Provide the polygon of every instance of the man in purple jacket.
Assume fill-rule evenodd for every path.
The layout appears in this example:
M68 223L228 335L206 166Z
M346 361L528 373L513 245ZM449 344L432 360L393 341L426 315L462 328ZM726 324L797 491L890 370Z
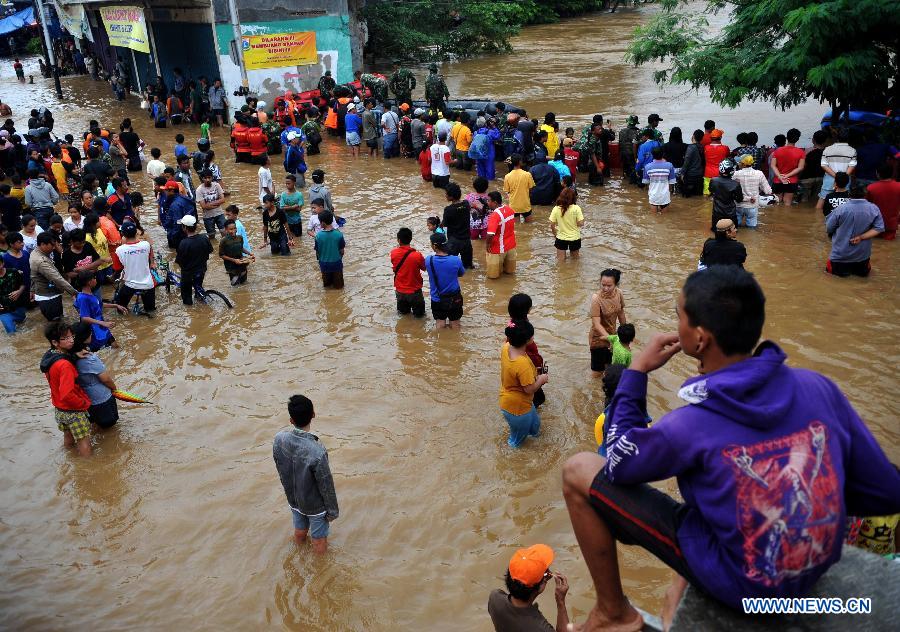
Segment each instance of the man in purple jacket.
M658 334L622 376L608 415L608 458L587 452L570 458L563 470L564 494L575 534L595 585L597 601L583 630L640 630L642 619L623 594L617 561L616 542L643 546L677 572L664 607L664 623L668 623L688 582L733 608L740 608L742 597L796 597L805 595L820 576L840 558L846 515L884 515L900 512L900 474L835 384L813 371L787 367L785 353L770 340L757 345L765 318L765 297L752 275L735 266L712 266L689 276L678 300L678 334ZM686 381L678 395L689 404L673 411L648 428L646 421L647 374L663 365L680 351L699 360L699 375ZM684 503L680 503L646 483L676 477Z

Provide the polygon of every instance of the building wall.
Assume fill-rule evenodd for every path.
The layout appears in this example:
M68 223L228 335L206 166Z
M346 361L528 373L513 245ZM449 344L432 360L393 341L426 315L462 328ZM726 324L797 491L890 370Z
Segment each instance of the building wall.
M327 15L315 17L263 22L252 22L247 20L244 8L239 8L242 35L255 35L315 31L318 63L313 65L248 70L248 89L262 100L271 105L275 97L287 91L300 92L313 89L327 69L339 84L353 80L353 57L351 47L350 20L348 15ZM231 59L230 42L234 38L232 25L217 23L215 28L218 44L219 64L224 85L229 95L241 86L240 67ZM269 15L265 10L257 10L254 15ZM238 101L232 98L232 105Z

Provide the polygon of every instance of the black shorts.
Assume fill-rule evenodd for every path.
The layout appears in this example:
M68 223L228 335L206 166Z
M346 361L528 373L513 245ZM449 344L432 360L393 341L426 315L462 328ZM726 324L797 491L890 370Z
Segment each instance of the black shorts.
M623 544L641 546L666 564L693 585L700 586L684 557L678 542L677 533L689 510L686 505L677 502L671 497L647 484L633 485L614 485L606 479L605 471L601 470L596 476L591 486L589 497L590 504L609 529L615 540Z
M515 217L517 221L520 217L523 218L527 218L531 216L533 211L527 211L529 212L519 213L514 213L514 217Z
M845 277L852 275L863 277L867 277L871 270L870 258L859 262L835 262L828 260L826 264L826 271L834 276Z
M91 422L96 424L102 428L109 428L116 424L119 418L117 404L115 397L110 397L108 400L100 404L90 406L88 410L88 415Z
M446 321L444 320L456 321L460 320L463 315L463 298L460 293L456 296L448 298L444 298L440 301L431 301L431 309L434 319L438 321Z
M776 182L772 184L772 189L773 193L796 193L798 189L798 183L784 183Z
M555 243L555 247L557 250L574 252L581 249L581 239L571 241L567 241L556 238Z
M432 175L432 183L434 188L446 189L446 188L450 181L450 175L440 176Z
M378 142L377 137L376 139L366 140L366 144L368 148L373 149L377 149L378 147Z
M590 348L591 360L591 370L595 372L604 372L607 365L609 365L612 361L612 352L610 348Z
M397 309L399 313L404 314L412 313L417 317L422 317L425 313L425 304L422 290L418 290L412 293L402 293L395 290Z

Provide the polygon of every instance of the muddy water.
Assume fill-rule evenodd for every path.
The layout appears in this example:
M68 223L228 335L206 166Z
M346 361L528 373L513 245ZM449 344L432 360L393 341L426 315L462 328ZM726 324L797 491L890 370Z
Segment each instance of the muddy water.
M120 427L97 438L92 459L79 459L62 449L37 363L43 349L40 314L32 311L22 333L0 346L3 406L0 410L1 622L6 628L51 630L77 627L181 629L489 630L485 604L515 546L544 541L557 549L556 569L570 575L570 611L581 620L591 604L591 589L560 494L559 467L574 452L593 448L592 422L603 407L599 386L590 379L585 346L588 298L605 266L623 269L622 289L641 344L654 332L674 329L676 288L697 261L710 211L705 200L677 201L663 217L649 213L644 193L612 183L604 189L580 190L587 220L582 261L556 266L546 209L538 209L539 222L520 229L518 275L487 283L480 268L462 279L467 311L461 332L435 332L431 322L396 317L387 255L399 226L413 226L416 246L426 246L425 215L438 213L445 203L408 161L351 160L341 145L330 142L312 164L327 170L339 212L347 217L346 289L323 293L309 238L287 260L260 256L245 287L228 290L236 309L186 308L161 294L156 320L118 317L115 333L123 347L102 354L120 386L151 398L154 405L122 405ZM891 243L874 243L874 275L866 281L830 279L820 271L828 250L821 213L802 207L765 211L758 232L740 234L769 300L765 335L781 342L795 365L823 371L843 388L895 462L900 457L895 386L898 249ZM766 138L794 124L811 133L820 111L815 105L782 114L763 104L723 113L701 96L652 88L647 70L633 71L619 61L627 35L642 17L635 12L529 29L515 41L516 55L445 66L453 95L493 95L538 113L553 109L566 127L603 110L618 122L628 113L657 111L671 124L693 129L712 115L732 136L743 122ZM271 459L271 437L286 425L285 400L297 391L311 396L318 408L314 428L330 451L341 508L326 558L315 559L289 542L291 522ZM508 296L519 290L533 295L536 338L552 368L541 438L514 452L505 446L506 427L496 407L497 359ZM60 131L80 132L91 117L111 126L130 115L146 141L170 154L175 130L153 130L133 100L113 103L107 86L84 79L64 79L66 102L60 105L46 81L22 88L4 67L0 91L23 127L32 104L50 104ZM670 574L658 563L633 549L621 552L626 591L638 605L657 612ZM232 163L221 131L212 136L225 179L259 253L260 223L255 213L256 169ZM684 357L652 376L648 408L655 419L678 404L673 392L695 369ZM224 290L228 285L221 266L212 260L207 285ZM165 239L147 212L152 239L164 249ZM547 594L539 600L551 621L556 609ZM575 45L587 37L594 43L591 53L578 53ZM476 243L476 259L483 265L483 246Z

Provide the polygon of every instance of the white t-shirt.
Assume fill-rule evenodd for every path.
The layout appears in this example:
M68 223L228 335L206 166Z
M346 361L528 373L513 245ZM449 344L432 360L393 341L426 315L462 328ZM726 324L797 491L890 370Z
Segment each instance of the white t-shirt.
M164 173L166 166L164 162L160 160L155 159L148 161L146 169L147 173L150 177L155 178L160 176Z
M446 145L436 143L430 147L431 161L431 171L433 176L450 176L450 168L448 158L450 151Z
M123 279L126 286L135 289L153 289L154 281L150 271L149 263L151 252L151 245L146 241L140 241L134 244L124 244L116 248L114 255L123 268Z
M79 229L83 228L84 221L84 217L82 215L80 220L77 224L69 217L64 220L63 227L65 232L69 232L77 228Z
M23 239L23 251L29 254L37 245L37 236L44 232L40 225L36 224L35 227L35 232L33 236L29 236L23 232L21 232Z
M261 203L266 192L264 187L267 187L270 193L274 195L275 193L272 175L270 169L263 166L258 170L258 194Z
M323 230L322 226L317 213L312 213L308 221L307 227L307 231L312 231L316 235Z

